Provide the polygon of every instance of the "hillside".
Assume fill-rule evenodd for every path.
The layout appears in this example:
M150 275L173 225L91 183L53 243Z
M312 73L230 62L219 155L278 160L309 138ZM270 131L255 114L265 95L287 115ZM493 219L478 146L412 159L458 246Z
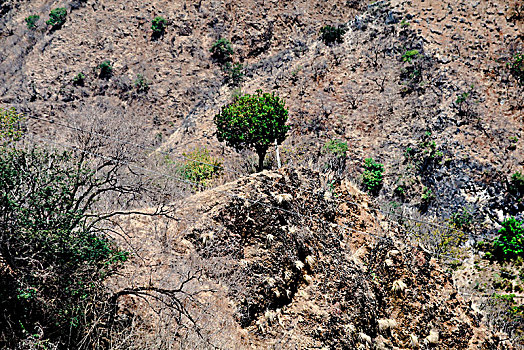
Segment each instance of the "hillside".
M277 172L263 172L196 195L176 204L177 221L158 225L158 220L138 217L125 220L130 245L136 248L137 258L114 283L115 291L131 284L138 286L146 283L168 289L180 284L185 276L200 271L197 283L189 283L184 290L202 305L187 304L198 323L202 337L191 330L189 319L184 321L189 330L181 328L168 308L151 300L158 312L148 318L136 318L132 324L143 343L125 344L133 348L155 348L154 344L161 341L186 348L330 348L335 349L358 348L376 348L380 349L429 347L443 349L487 349L510 348L501 334L494 334L479 323L480 315L457 293L448 273L444 272L432 256L419 248L403 244L399 239L399 229L383 230L375 219L376 210L368 205L367 196L347 182L340 187L339 192L357 203L344 210L338 208L329 191L322 190L319 174L309 171L283 171ZM121 300L120 311L123 316L148 309L144 301L131 298ZM215 293L201 295L197 291L215 289ZM188 303L187 296L181 293L177 296Z
M347 174L356 179L363 159L371 156L386 164L387 180L382 195L389 200L394 199L393 191L400 184L407 194L400 201L416 207L423 187L431 189L435 197L428 210L446 218L465 205L474 207L479 220L492 224L497 218L495 211L513 215L523 210L512 199L501 196L512 173L523 170L522 143L511 144L513 138L522 139L522 90L508 73L505 64L522 46L522 20L510 18L511 4L493 1L475 5L442 1L399 3L378 2L367 7L357 2L335 2L329 10L320 2L270 3L221 4L217 3L156 2L152 3L72 2L66 23L59 30L49 31L43 23L44 14L59 3L6 1L4 5L1 70L2 102L27 114L85 126L97 121L97 126L115 136L122 135L138 143L170 150L176 155L204 145L215 153L223 153L227 165L245 172L245 158L221 147L213 136L212 118L238 89L224 84L224 74L208 50L218 37L230 38L235 51L234 60L244 65L242 91L253 92L258 89L276 92L286 100L290 113L291 135L283 146L284 162L300 165L306 154L318 154L326 140L339 137L349 143ZM406 170L405 148L415 148L427 131L443 155L442 161L418 173ZM325 23L350 25L341 45L326 46L318 38L318 30ZM166 35L153 41L149 21L156 15L165 16L169 22ZM108 59L114 65L113 76L106 80L98 77L97 65ZM37 30L26 29L22 19L34 12L42 15ZM139 93L132 83L140 73L151 83L148 93ZM47 123L35 121L32 131L49 133L64 133ZM403 61L403 53L416 49L420 54L413 64ZM86 76L84 86L73 85L73 77L82 71ZM458 107L456 101L463 92L469 96ZM420 71L420 75L409 78L412 69Z
M524 276L521 258L512 261L490 259L490 245L507 218L524 221L524 81L512 67L524 50L524 6L520 0L453 1L448 0L334 1L228 1L0 0L0 108L13 107L27 117L24 126L25 140L44 147L80 150L90 157L117 161L130 167L119 180L143 186L147 194L125 203L108 197L98 204L101 211L174 209L169 215L130 216L115 224L115 240L132 255L129 263L106 283L111 292L125 291L119 299L114 348L298 348L369 348L508 349L524 345ZM251 150L236 151L217 140L214 116L240 95L261 90L275 93L286 101L290 131L279 149L283 167L278 170L273 146L265 160L266 171L255 174L256 156ZM364 160L371 157L384 169L380 186L371 191L366 184ZM233 54L228 66L209 51L222 37L230 41ZM201 162L212 165L208 179L192 178L180 169ZM63 6L68 14L62 26L46 25L51 10ZM340 39L327 43L319 34L327 24L343 29ZM151 21L158 16L167 19L164 33L154 34ZM32 29L26 23L30 15L39 15ZM162 293L181 285L192 290ZM171 308L154 303L172 301Z

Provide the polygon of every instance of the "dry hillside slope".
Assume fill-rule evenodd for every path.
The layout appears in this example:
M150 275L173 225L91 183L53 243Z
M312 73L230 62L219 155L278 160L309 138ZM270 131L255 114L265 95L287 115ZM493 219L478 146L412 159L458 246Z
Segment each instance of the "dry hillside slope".
M521 0L334 0L248 0L244 1L158 0L0 0L0 108L14 107L27 116L25 135L44 147L43 137L52 141L52 147L93 144L101 160L116 154L134 167L121 182L136 176L151 190L136 209L169 203L177 209L172 217L132 216L115 224L116 239L133 257L120 276L107 282L112 291L118 291L118 321L113 330L115 348L129 349L260 348L399 349L412 348L465 349L511 349L508 339L523 342L523 298L489 317L476 312L497 293L524 295L524 277L521 260L507 266L488 259L476 249L480 241L490 241L509 215L524 221L524 189L515 189L511 175L524 173L524 85L509 68L518 53L524 52L524 7ZM255 154L249 150L238 152L217 140L213 117L238 95L260 90L276 93L287 102L290 131L279 150L284 167L277 171L272 148L266 159L266 171L254 175ZM188 176L179 170L187 164L186 155L193 150L207 150L222 167L205 186L187 185ZM371 157L384 166L383 181L374 194L363 194L363 161ZM211 56L210 48L220 37L232 42L232 63L241 65L235 82L231 71ZM327 24L346 28L339 41L329 44L320 39L320 29ZM59 6L67 9L66 22L58 29L46 24L51 10ZM167 22L165 34L154 36L151 26L154 17L163 16ZM465 212L469 217L460 233L452 219ZM338 155L325 147L331 140L346 148ZM25 19L32 14L41 16L34 29L27 28ZM100 64L107 60L113 68L110 75L101 74ZM435 257L436 253L451 254L451 267ZM109 199L106 210L124 210ZM470 300L460 292L483 294Z
M125 222L130 234L129 243L137 248L135 263L128 266L120 279L112 282L115 288L128 285L130 280L139 285L148 282L162 288L174 288L185 274L201 271L199 283L187 285L187 293L196 293L200 290L215 290L196 295L194 302L185 301L201 332L201 338L169 318L165 308L154 317L139 319L132 325L143 332L142 344L134 342L134 346L149 348L161 339L184 347L257 348L407 349L420 346L441 349L498 349L509 348L500 335L494 334L482 325L480 316L456 292L449 273L445 273L434 258L419 248L404 244L396 237L399 231L392 226L386 230L378 224L376 210L369 206L367 197L349 183L344 183L339 191L356 202L354 206L340 208L331 196L331 192L322 190L320 174L306 170L296 171L285 169L278 172L263 172L195 195L177 204L176 220L164 225L151 218L135 218ZM145 303L130 297L121 301L121 315L142 314L148 310Z

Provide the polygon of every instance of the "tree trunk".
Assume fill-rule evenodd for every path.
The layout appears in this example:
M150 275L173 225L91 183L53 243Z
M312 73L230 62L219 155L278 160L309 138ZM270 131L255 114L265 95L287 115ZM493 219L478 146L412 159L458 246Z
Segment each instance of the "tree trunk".
M280 169L281 168L281 164L279 150L278 144L276 138L274 142L275 143L275 147L277 163L278 169Z
M267 150L267 147L266 149L258 150L257 149L257 153L259 158L258 166L256 170L258 171L256 172L261 172L263 169L263 164Z

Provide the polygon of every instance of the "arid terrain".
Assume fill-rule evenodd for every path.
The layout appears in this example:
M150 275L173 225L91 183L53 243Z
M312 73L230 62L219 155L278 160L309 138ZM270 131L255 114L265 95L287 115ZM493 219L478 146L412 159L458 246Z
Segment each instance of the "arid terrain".
M88 158L117 159L128 168L120 180L147 187L147 194L124 206L118 199L105 198L97 204L101 210L134 212L111 220L111 238L131 255L119 272L103 282L108 294L114 295L115 313L99 348L120 349L524 349L524 260L491 260L489 246L508 217L524 220L524 190L516 185L515 174L524 174L524 85L510 65L524 50L524 5L521 0L452 1L448 0L334 1L228 1L0 0L0 108L14 108L24 115L24 142L48 148L82 150ZM263 172L255 172L257 154L249 150L237 151L218 140L214 116L239 96L260 90L281 96L288 108L290 132L279 148L282 167L278 168L274 146L269 149ZM372 158L383 166L383 180L375 192L366 187L364 159ZM179 170L194 163L219 169L206 180L196 180ZM221 37L229 40L233 53L227 66L209 51ZM68 10L65 23L57 28L45 23L51 10L60 6ZM339 41L329 43L321 39L321 28L327 25L344 28ZM151 29L155 16L167 20L161 35ZM326 146L335 141L346 146L335 152ZM40 15L31 29L26 22L30 15ZM103 75L100 66L109 60L110 74ZM16 349L44 349L23 344ZM170 208L169 215L157 208Z

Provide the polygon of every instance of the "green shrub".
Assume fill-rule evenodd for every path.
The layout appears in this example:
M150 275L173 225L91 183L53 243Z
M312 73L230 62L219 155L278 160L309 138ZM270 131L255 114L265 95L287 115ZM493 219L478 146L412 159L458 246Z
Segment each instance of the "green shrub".
M419 51L415 49L413 50L407 50L402 56L402 61L405 62L411 63L413 59L415 59L419 57L420 55Z
M127 253L118 250L95 221L100 219L91 209L98 196L97 190L105 190L103 180L95 177L96 172L86 168L74 160L72 154L67 152L52 152L36 149L20 149L0 147L0 237L0 269L7 267L9 272L3 273L0 282L0 342L13 350L21 340L40 331L48 340L60 345L59 349L79 349L78 345L102 314L95 315L104 297L103 279L114 272L120 263L127 259Z
M46 22L46 24L51 25L55 29L59 28L65 23L67 15L67 10L64 8L56 8L52 10L51 11L49 15L51 17Z
M178 169L182 177L192 182L198 183L204 187L208 186L210 181L219 176L222 172L222 161L219 159L211 156L206 148L198 148L193 151L186 153L182 155L188 159L180 164Z
M82 86L84 85L86 76L85 75L83 72L79 72L73 79L73 84L75 85Z
M22 114L18 113L14 107L6 109L0 107L0 147L4 147L8 144L13 142L19 140L23 134L22 127L23 118Z
M515 217L510 217L502 222L502 227L498 232L499 236L493 243L494 251L493 253L494 257L502 259L511 259L519 257L519 256L524 257L524 223L515 219Z
M332 154L336 157L338 158L345 157L348 150L349 149L347 143L337 139L333 139L326 142L324 146L324 150Z
M263 162L268 149L275 141L280 145L285 139L289 126L285 125L288 117L288 112L285 106L285 102L274 94L264 93L258 89L254 95L246 94L238 98L230 104L223 106L219 114L215 115L214 122L217 127L217 137L220 142L225 141L227 145L239 150L246 148L254 149L259 158L258 171L263 170Z
M507 65L512 75L514 76L520 86L524 85L524 53L518 53L513 57L512 61L507 63Z
M27 17L26 16L25 21L26 25L28 29L32 30L36 29L36 24L40 17L41 16L35 15L31 15Z
M335 43L343 43L343 36L346 32L347 30L345 26L341 25L337 27L335 27L330 25L326 25L320 29L320 39L327 45L331 45Z
M363 183L367 191L373 194L378 194L383 184L383 176L384 168L383 164L375 162L373 158L366 158L364 164Z
M213 44L210 50L214 59L221 63L225 63L230 61L232 60L232 56L234 52L231 46L231 45L230 41L224 38L220 38Z
M100 70L99 75L99 77L103 79L107 79L111 77L113 73L113 67L110 61L109 60L105 60L99 64L97 68Z
M137 77L134 82L134 85L139 92L143 92L144 93L148 91L149 89L149 83L145 77L141 74L138 74Z
M228 84L233 87L237 87L241 85L244 79L243 66L243 65L239 63L235 63L232 66L230 62L226 62L223 66L223 70L225 74L225 79Z
M462 230L470 228L472 224L473 220L473 216L466 208L462 208L461 210L452 214L450 218L450 223L455 227Z
M428 203L434 199L435 197L431 189L429 188L424 186L422 192L421 198L422 202L427 204Z
M513 191L520 192L518 193L524 194L524 175L519 172L515 172L511 177L510 190Z
M152 21L152 25L151 28L153 31L153 35L156 36L161 36L164 34L167 27L167 23L166 19L160 16L156 16Z

